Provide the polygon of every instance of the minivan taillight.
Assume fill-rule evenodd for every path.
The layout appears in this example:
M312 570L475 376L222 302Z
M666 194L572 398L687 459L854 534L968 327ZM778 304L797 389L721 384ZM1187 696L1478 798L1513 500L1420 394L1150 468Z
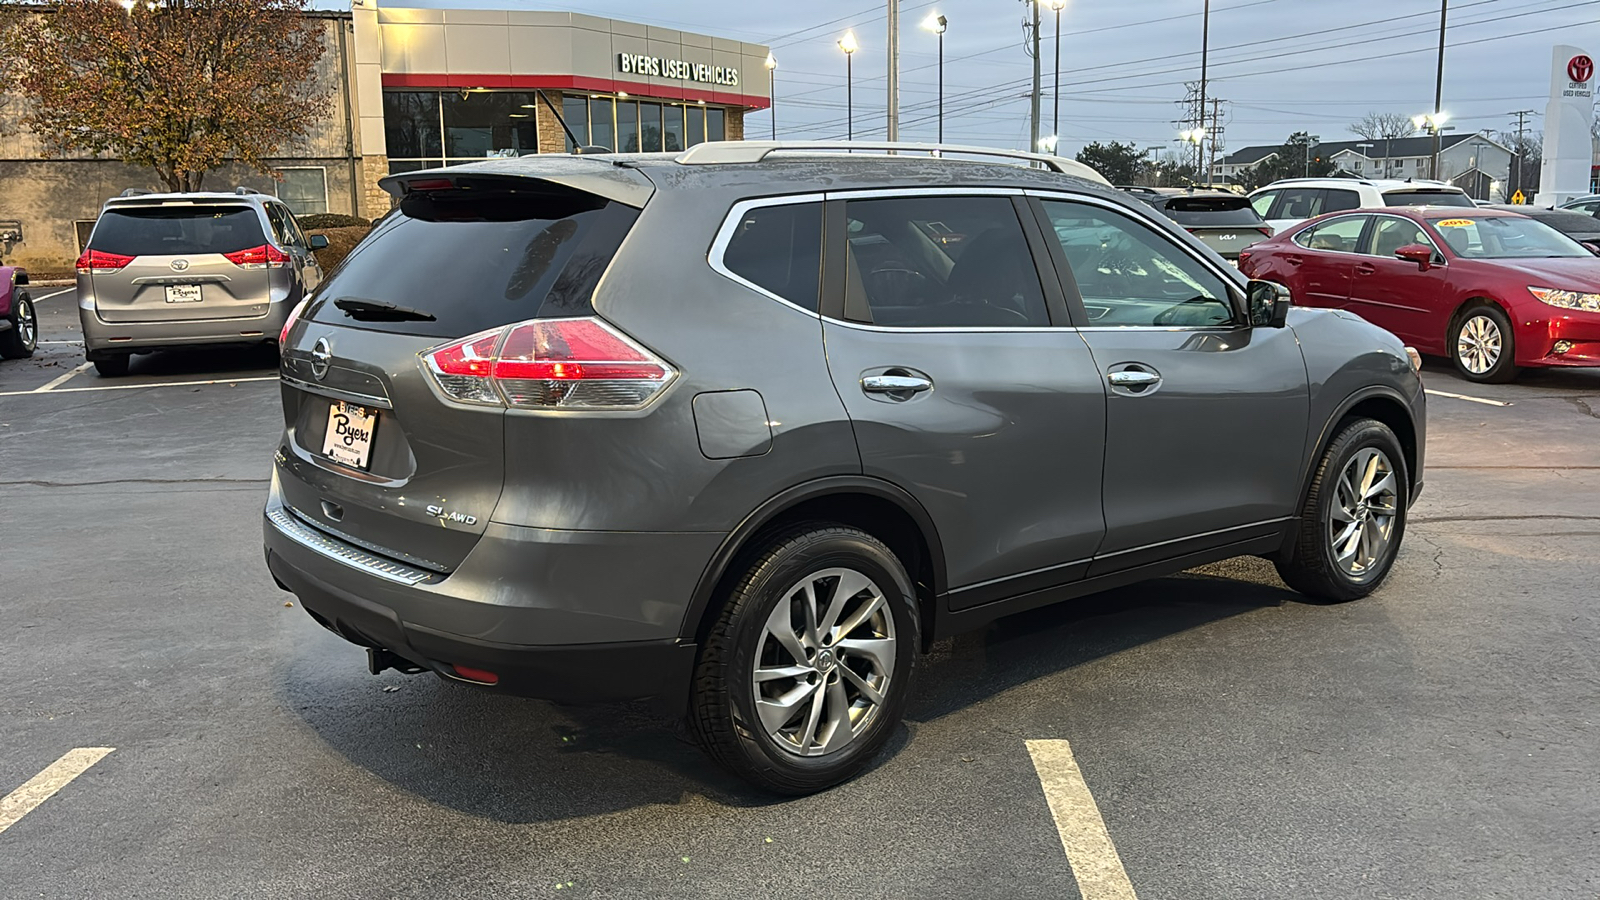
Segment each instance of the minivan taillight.
M242 268L253 269L286 267L289 263L289 257L275 246L268 244L222 255L227 259Z
M644 406L669 384L677 373L670 365L599 318L534 319L473 335L420 353L423 365L439 390L451 399L461 402L529 409L634 409Z
M84 251L77 260L75 266L78 274L103 274L115 272L125 267L133 261L135 257L90 249Z

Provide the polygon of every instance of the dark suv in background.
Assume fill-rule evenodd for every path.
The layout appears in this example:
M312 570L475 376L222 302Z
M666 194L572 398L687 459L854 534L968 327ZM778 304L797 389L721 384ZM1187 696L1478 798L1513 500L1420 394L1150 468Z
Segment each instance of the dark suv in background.
M1020 611L1238 554L1270 557L1292 587L1324 600L1352 600L1376 589L1392 566L1422 474L1423 392L1407 348L1387 333L1343 312L1291 308L1286 289L1244 279L1176 224L1104 185L1056 171L1001 162L832 152L817 145L709 144L674 155L543 156L392 176L383 182L400 203L289 323L281 360L285 432L274 462L264 524L268 568L320 624L368 650L370 668L431 673L488 689L568 701L655 697L687 716L706 751L736 773L776 792L807 793L852 777L885 745L905 708L918 655L935 640Z
M1236 264L1241 250L1272 236L1274 230L1257 212L1247 196L1216 190L1154 189L1150 192L1138 192L1133 195L1175 222L1225 259Z
M253 345L277 343L290 309L321 281L322 273L312 252L327 245L326 237L304 235L287 206L276 199L243 187L231 193L211 192L158 194L133 189L105 204L77 264L77 295L87 357L103 377L126 374L131 354L208 345Z

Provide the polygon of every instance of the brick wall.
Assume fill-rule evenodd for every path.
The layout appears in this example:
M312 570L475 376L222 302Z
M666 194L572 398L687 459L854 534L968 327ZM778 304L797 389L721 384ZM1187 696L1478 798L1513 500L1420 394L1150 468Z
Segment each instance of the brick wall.
M745 114L743 110L735 109L728 109L726 115L726 138L731 141L740 141L745 139L744 120Z
M376 219L389 211L392 207L392 196L380 187L378 182L389 173L388 157L379 155L362 156L361 170L362 186L359 205L361 218Z

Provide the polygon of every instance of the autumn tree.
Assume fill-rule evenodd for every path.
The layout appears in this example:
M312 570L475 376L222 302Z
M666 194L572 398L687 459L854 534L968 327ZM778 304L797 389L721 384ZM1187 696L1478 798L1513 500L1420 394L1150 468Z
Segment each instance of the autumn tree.
M113 0L57 0L22 18L14 27L12 44L19 56L15 85L28 103L23 122L54 152L110 153L130 164L151 168L170 191L198 191L207 172L231 161L270 173L266 161L283 146L304 138L330 107L332 88L315 77L324 48L322 24L304 15L308 0L134 0L129 7Z

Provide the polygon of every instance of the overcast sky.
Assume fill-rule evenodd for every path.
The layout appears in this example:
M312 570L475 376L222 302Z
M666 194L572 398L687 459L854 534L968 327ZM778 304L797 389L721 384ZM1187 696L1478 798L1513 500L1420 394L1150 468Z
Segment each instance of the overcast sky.
M1224 98L1225 148L1279 143L1293 130L1308 130L1326 140L1351 140L1348 124L1371 110L1414 114L1432 109L1440 0L1211 0L1209 95ZM883 137L886 102L885 4L861 0L684 0L671 3L606 0L560 3L489 0L409 0L401 5L563 9L770 44L779 62L776 111L780 138L843 138L845 129L845 60L834 41L853 27L862 47L855 55L855 119L857 137ZM1064 154L1092 141L1119 140L1172 148L1185 81L1199 80L1203 0L1070 0L1062 12L1060 121ZM1023 45L1024 0L901 0L901 139L934 140L937 67L936 38L918 26L934 10L945 15L946 141L1020 147L1028 141L1028 100L1031 64ZM1461 132L1512 127L1507 111L1533 109L1532 127L1539 128L1549 93L1551 47L1560 40L1600 54L1600 0L1450 0L1443 106ZM1055 71L1054 14L1045 6L1043 134L1051 132L1051 85ZM771 120L762 112L747 118L747 136L766 136Z

